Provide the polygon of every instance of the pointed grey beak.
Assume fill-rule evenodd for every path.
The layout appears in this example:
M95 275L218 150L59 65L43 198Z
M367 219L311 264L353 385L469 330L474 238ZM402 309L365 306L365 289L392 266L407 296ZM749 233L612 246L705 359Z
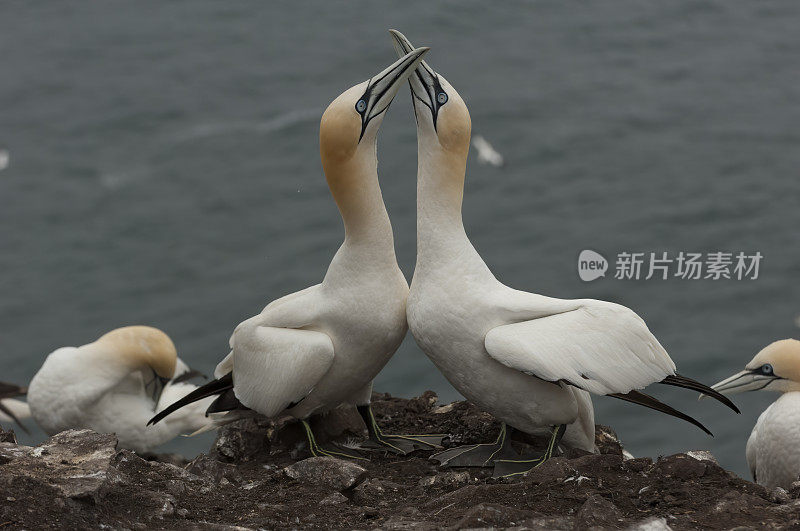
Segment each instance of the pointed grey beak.
M408 78L414 100L415 99L419 101L430 109L433 118L434 128L436 125L439 109L446 103L448 95L444 94L437 74L425 61L421 61L413 74ZM393 45L398 56L402 55L408 52L413 46L410 42L403 34L396 30L390 29Z
M755 391L763 389L768 385L779 377L772 375L766 375L757 370L744 370L729 377L713 385L711 388L725 395L731 395L751 391ZM700 395L700 399L705 398L707 395Z
M430 50L426 47L421 47L410 51L384 70L374 76L369 80L365 92L359 100L356 106L356 110L362 117L362 138L367 125L371 120L385 112L393 100L402 84L414 71L421 61L423 55Z

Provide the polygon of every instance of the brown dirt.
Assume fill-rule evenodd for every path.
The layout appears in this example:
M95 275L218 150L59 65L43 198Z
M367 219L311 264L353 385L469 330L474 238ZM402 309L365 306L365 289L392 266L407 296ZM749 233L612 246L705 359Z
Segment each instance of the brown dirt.
M310 461L292 479L283 469L309 456L297 425L248 420L224 428L210 453L184 464L174 456L152 456L150 462L126 450L118 451L111 460L106 479L96 493L71 498L48 483L47 477L28 477L0 455L0 528L96 528L103 525L113 528L226 529L231 526L272 529L425 529L491 527L519 527L546 529L626 528L654 518L651 529L730 529L735 527L800 529L800 489L772 493L723 469L712 461L679 454L654 461L649 458L623 459L620 445L610 428L597 427L599 456L573 451L551 460L519 480L491 479L489 470L474 469L439 470L423 451L402 457L372 453L369 461L356 462L365 472L342 462ZM490 416L463 402L441 408L432 392L410 400L375 395L374 410L386 433L450 433L449 445L493 441L499 426ZM316 428L333 434L358 432L362 425L351 414L339 413L317 422ZM544 441L526 440L517 444L538 444Z

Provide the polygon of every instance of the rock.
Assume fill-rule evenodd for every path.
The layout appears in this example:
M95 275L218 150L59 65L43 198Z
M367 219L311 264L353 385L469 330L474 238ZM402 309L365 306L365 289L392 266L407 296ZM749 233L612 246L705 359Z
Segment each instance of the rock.
M622 455L622 445L615 431L610 427L602 425L596 425L595 430L595 444L601 454L611 454Z
M362 505L374 504L384 499L389 494L402 492L404 487L396 483L386 480L372 478L367 480L355 487L353 500Z
M697 450L691 451L686 452L686 455L700 461L709 461L714 463L719 464L717 460L713 454L709 451L703 450Z
M218 430L217 437L212 448L212 452L224 460L230 462L244 462L255 456L270 446L270 441L274 433L274 423L268 419L259 417L243 419L223 426Z
M155 462L169 464L179 467L183 467L188 464L188 460L182 455L174 453L146 453L141 455L142 458L149 462Z
M0 443L9 443L16 444L17 441L14 430L5 430L0 426Z
M339 491L346 490L354 487L366 478L367 470L351 462L330 457L313 457L298 462L284 469L285 476L299 481L327 486L331 489Z
M531 511L523 510L496 504L479 504L469 509L464 515L452 528L457 529L482 528L499 527L510 527L515 526L532 516Z
M116 453L117 438L113 435L101 434L85 430L69 430L55 435L39 446L33 448L2 443L0 450L0 463L3 463L3 479L9 482L23 475L40 484L52 487L68 498L98 502L103 495L103 490L110 478L115 472L110 467L112 459Z
M541 465L533 469L525 474L525 480L532 483L539 484L543 484L560 482L567 478L575 475L577 471L572 465L570 461L560 457L554 457L546 461Z
M709 512L713 515L725 515L730 513L741 512L745 508L761 512L768 507L768 503L761 498L736 491L726 493L711 506Z
M613 503L605 498L597 494L591 494L576 513L576 523L579 528L587 528L595 526L608 527L618 527L622 519L621 513Z
M421 396L408 400L408 401L405 407L407 411L414 413L422 413L430 411L437 402L439 397L432 391L425 391Z
M620 470L622 467L623 459L621 454L591 454L574 459L569 464L580 472L588 472L595 473L601 471Z
M456 472L452 471L436 474L438 475L425 477L419 480L418 484L423 487L445 486L447 487L458 486L468 484L471 480L471 474L465 471L461 472Z
M635 456L631 453L625 449L623 447L622 452L622 456L625 461L635 459Z
M653 517L637 522L626 528L626 531L672 531L672 528L667 523L666 519L657 517Z
M791 498L796 499L796 498L800 498L800 481L796 481L791 484L789 490L788 488L788 492Z
M319 505L338 505L343 503L347 503L348 499L343 495L339 492L334 492L326 497L319 501Z
M434 414L444 414L452 412L454 410L457 403L455 402L441 406L438 407L432 410L433 415Z
M684 480L702 477L706 473L707 461L690 457L685 454L677 454L661 458L655 465L655 469L658 473Z
M642 472L652 467L653 463L652 459L645 457L641 458L635 458L624 460L623 465L623 469L628 471L635 472Z
M204 454L203 453L187 464L185 470L190 473L217 484L223 483L225 481L237 485L243 481L241 474L238 470L235 465L228 463L223 463Z
M376 530L397 531L432 531L440 529L440 526L434 524L426 521L398 515L395 515L391 517L380 526L376 528Z
M648 458L626 459L615 451L597 455L568 451L515 480L492 480L490 470L439 469L427 459L432 451L405 457L377 455L367 464L319 457L295 463L294 453L307 452L300 424L281 418L273 424L263 420L241 421L241 434L233 428L218 438L213 455L199 457L181 468L175 456L153 454L146 460L127 450L114 451L115 438L87 431L63 433L38 447L20 446L11 442L0 442L0 527L19 529L67 528L72 529L293 529L320 528L429 530L456 527L486 527L528 529L630 528L639 530L759 528L776 529L800 528L800 481L790 488L769 490L728 473L701 451L666 457L655 463ZM445 413L439 413L429 394L413 401L379 396L372 403L388 432L401 433L451 433L470 443L493 440L499 423L467 402L457 402ZM515 437L516 450L529 451L544 440ZM613 432L598 429L607 444L614 444ZM337 414L330 421L342 427Z
M571 516L539 516L522 521L518 526L512 529L522 531L526 531L530 529L552 531L571 531L576 529L575 518Z
M774 502L779 504L788 503L791 499L790 495L786 490L781 487L775 487L769 494L770 500Z

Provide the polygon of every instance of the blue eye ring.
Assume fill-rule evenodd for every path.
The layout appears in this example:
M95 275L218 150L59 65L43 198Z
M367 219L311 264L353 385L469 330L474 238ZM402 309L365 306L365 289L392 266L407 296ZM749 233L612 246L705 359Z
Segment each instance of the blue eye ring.
M444 92L440 92L439 94L438 92L436 99L437 101L440 105L445 103L448 101L448 97L446 93Z
M761 372L765 375L772 375L774 371L773 367L769 364L763 364L761 368Z
M357 112L362 113L366 110L367 104L364 99L360 99L356 104L355 108L356 108Z

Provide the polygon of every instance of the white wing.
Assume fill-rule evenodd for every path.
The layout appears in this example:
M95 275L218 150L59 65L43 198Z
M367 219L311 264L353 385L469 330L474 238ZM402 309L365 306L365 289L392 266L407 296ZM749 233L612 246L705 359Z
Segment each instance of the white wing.
M30 409L27 403L19 400L9 398L0 400L0 404L14 415L17 419L22 420L30 417L31 415ZM0 422L5 422L9 423L13 421L11 417L7 415L0 409Z
M675 372L675 365L640 317L624 306L600 301L586 301L574 310L512 324L499 326L489 331L485 338L485 348L492 358L507 366L548 381L564 380L578 387L596 394L626 393L661 380Z
M317 331L266 326L250 323L237 329L232 339L234 392L242 404L270 418L284 410L292 403L299 402L309 393L332 365L334 358L334 346L329 336Z

